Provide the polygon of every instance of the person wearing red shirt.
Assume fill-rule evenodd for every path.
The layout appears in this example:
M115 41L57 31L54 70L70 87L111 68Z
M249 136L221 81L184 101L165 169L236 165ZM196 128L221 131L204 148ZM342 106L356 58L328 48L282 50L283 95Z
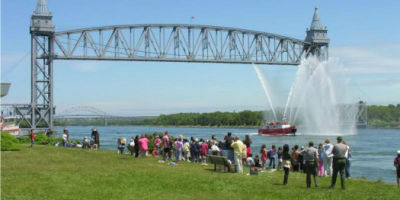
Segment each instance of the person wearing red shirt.
M32 148L34 144L35 134L33 133L33 129L31 129L29 135L29 137L31 141L31 146L30 147Z

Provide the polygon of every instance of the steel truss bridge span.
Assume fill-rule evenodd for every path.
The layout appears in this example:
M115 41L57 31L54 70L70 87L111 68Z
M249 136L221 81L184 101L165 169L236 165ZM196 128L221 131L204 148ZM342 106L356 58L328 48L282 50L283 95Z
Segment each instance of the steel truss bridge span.
M175 24L153 24L108 26L93 28L86 28L67 31L56 32L54 24L52 20L53 16L47 6L46 0L38 0L36 8L31 17L30 33L31 37L31 104L17 106L20 114L28 123L31 128L44 127L52 132L55 113L53 94L54 88L53 84L54 60L97 60L132 61L186 62L209 63L226 63L286 65L299 65L302 59L311 55L323 60L328 58L329 39L327 35L327 28L322 25L316 7L310 28L306 30L306 38L302 40L265 32L255 31L225 27L201 25Z
M286 65L299 65L301 60L309 52L303 47L309 43L302 40L271 33L225 27L201 25L169 24L143 24L139 25L121 25L79 29L59 32L54 32L54 54L53 59L74 60L106 60L139 61L182 62L217 63L267 64Z

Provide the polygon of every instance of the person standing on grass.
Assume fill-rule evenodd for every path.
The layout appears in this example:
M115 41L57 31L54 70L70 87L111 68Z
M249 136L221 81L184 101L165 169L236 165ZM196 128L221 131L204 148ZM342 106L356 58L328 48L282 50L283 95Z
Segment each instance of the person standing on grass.
M97 146L97 148L100 148L100 144L99 133L97 130L97 129L94 128L92 131L91 136L93 139L94 140L94 144L98 145Z
M318 158L318 176L325 176L324 170L323 159L323 145L321 142L318 147L318 153L319 157Z
M270 161L269 163L269 167L270 169L272 164L272 168L275 169L275 163L276 153L276 149L275 145L272 145L272 147L270 151L268 153L268 157Z
M202 162L206 162L206 158L208 151L208 143L203 139L201 139L201 156Z
M396 169L396 173L397 177L396 175L397 186L399 187L400 171L400 150L397 151L397 156L394 160L394 165Z
M338 138L337 136L337 144L335 144L332 151L333 155L333 171L332 180L330 188L334 189L336 182L338 172L339 174L340 172L341 185L342 189L345 189L345 177L346 157L346 153L348 149L347 145L346 145L342 143L343 139L340 135Z
M243 142L246 146L246 155L247 153L246 157L247 157L251 156L249 155L252 154L251 143L252 145L252 140L249 135L246 135L245 138L244 142Z
M162 139L163 145L163 160L165 161L170 157L169 153L170 155L170 144L168 135L168 131L167 129L164 133L164 135Z
M65 128L62 135L63 148L64 147L68 146L67 145L68 132Z
M184 138L183 142L183 146L182 148L184 160L187 160L185 161L190 162L189 157L191 156L190 153L191 152L190 147L190 143L189 143L187 138Z
M135 144L134 148L135 152L135 157L137 158L139 155L139 137L140 136L136 135L134 140Z
M347 141L343 141L343 145L344 143L347 147L347 151L345 155L346 160L345 175L346 178L350 178L351 174L350 175L351 160L350 162L351 158L351 154L352 154L350 146L345 142Z
M324 143L322 147L323 151L323 157L322 155L324 166L324 175L327 176L331 176L332 174L332 169L333 153L332 155L333 146L330 142L330 139L328 138L325 139L325 145Z
M226 155L223 156L226 156L228 160L230 160L234 165L234 151L232 147L231 148L232 140L232 133L230 132L228 132L224 139L225 141L225 147Z
M293 171L295 172L299 172L299 165L300 167L299 163L300 151L298 151L299 146L297 145L295 145L292 152L291 156L292 162Z
M138 142L139 142L139 153L141 157L147 157L148 145L148 139L144 136L146 135L142 135Z
M119 155L123 155L124 153L126 142L126 140L123 136L122 138L118 138L117 142L118 154Z
M267 149L265 144L263 144L261 148L260 155L261 153L261 156L262 168L265 169L265 165L267 160Z
M155 155L158 156L160 155L161 143L161 136L158 136L154 141L154 145L156 149L156 151Z
M130 138L130 141L128 145L128 149L131 155L132 157L135 151L135 140L133 136Z
M305 149L302 152L303 158L305 162L305 167L304 165L306 172L306 180L307 188L310 188L311 186L311 175L313 176L315 187L318 187L317 176L318 150L312 146L315 144L311 141L309 143L309 147Z
M278 148L277 154L278 160L278 164L277 169L280 170L282 169L283 160L282 157L283 150L281 146L279 147Z
M183 145L182 136L180 135L175 143L176 155L176 163L178 163L181 159L182 155L182 151Z
M283 147L282 156L282 160L284 172L284 179L283 184L286 185L288 184L289 171L291 167L291 156L289 152L289 145L287 144L286 143Z
M234 150L234 156L235 164L237 167L236 172L239 173L243 173L242 158L242 153L243 147L244 145L242 141L240 141L238 137L235 137L231 146Z
M35 135L33 131L35 130L33 129L31 129L29 133L29 137L31 141L31 143L30 147L32 148L34 144Z

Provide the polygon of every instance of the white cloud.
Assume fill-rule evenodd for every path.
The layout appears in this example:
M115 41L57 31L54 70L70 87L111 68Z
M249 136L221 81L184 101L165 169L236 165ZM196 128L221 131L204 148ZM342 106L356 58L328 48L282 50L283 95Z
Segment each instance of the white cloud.
M381 45L383 46L368 47L350 46L331 48L331 56L338 57L347 69L349 73L360 74L389 74L400 73L400 45Z

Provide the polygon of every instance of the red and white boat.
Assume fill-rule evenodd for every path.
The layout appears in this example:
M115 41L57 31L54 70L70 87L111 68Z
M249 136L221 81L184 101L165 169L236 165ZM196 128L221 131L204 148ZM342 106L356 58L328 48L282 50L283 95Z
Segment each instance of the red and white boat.
M259 129L258 130L258 134L261 135L274 135L278 136L285 135L292 135L294 136L297 130L296 126L291 125L284 121L282 122L271 122Z

